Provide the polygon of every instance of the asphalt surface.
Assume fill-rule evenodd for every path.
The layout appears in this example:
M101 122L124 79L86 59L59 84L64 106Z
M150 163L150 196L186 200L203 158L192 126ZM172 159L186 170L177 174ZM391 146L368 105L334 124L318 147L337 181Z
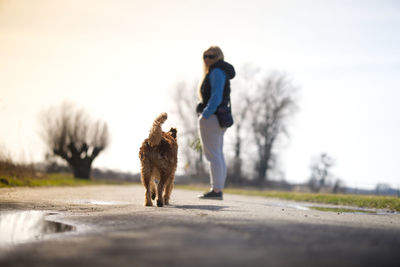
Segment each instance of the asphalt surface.
M74 231L54 234L47 234L35 240L0 245L0 266L94 266L98 267L105 266L400 266L400 214L373 215L348 213L324 212L306 209L306 204L265 198L225 195L223 201L197 199L198 192L175 189L172 194L171 205L164 207L143 207L144 191L142 186L94 186L96 187L32 188L0 189L0 213L3 219L0 226L14 226L22 223L4 221L5 214L11 214L15 211L45 211L46 220L67 224L74 227ZM0 241L5 238L5 232L0 230Z

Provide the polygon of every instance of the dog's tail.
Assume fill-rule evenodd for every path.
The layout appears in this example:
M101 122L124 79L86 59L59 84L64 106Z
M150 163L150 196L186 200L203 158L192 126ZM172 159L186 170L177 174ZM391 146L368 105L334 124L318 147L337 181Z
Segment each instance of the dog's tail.
M161 141L162 135L162 129L161 127L163 123L167 120L167 113L163 112L165 113L161 113L154 121L151 129L149 134L148 143L151 147L157 146Z

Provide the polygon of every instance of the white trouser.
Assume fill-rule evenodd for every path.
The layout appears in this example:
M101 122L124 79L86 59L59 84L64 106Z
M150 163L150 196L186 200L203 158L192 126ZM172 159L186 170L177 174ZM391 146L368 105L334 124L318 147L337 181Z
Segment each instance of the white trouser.
M216 115L211 115L208 119L202 118L199 121L199 126L200 138L204 154L209 163L210 178L210 182L212 189L221 190L224 188L227 172L226 165L223 153L223 139L226 128L221 128L218 122Z

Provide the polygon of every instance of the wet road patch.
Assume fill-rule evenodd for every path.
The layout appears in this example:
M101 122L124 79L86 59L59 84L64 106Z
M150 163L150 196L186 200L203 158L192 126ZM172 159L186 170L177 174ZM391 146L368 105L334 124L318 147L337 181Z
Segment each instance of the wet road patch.
M49 213L41 211L20 211L10 212L6 212L0 213L0 247L7 246L38 240L42 240L52 234L65 232L74 231L75 227L70 225L58 222L47 220L46 217L50 215Z
M126 205L130 204L128 202L114 201L106 201L100 200L89 199L85 200L76 200L71 203L83 205L106 205L104 206L113 205Z

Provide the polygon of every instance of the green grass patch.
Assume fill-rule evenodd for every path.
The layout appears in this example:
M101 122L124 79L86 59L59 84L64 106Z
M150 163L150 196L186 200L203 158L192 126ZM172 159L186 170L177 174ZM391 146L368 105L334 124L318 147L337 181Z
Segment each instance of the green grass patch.
M341 194L306 193L300 192L289 192L265 190L250 190L227 188L223 193L251 196L255 196L281 199L305 202L328 204L344 206L353 206L365 208L383 209L393 211L400 211L400 197L379 196L363 195ZM207 191L208 187L196 186L177 186L177 188L200 191Z
M343 208L339 208L321 207L308 207L313 210L314 210L330 212L345 213L361 213L376 214L376 212L375 211L363 210L351 209Z
M292 192L268 191L247 190L235 189L228 189L224 191L227 193L267 197L274 198L308 202L329 204L347 206L354 206L367 208L384 209L395 211L400 211L400 197L378 196L363 195L341 194L333 194Z
M91 180L82 179L78 179L74 178L71 174L48 174L47 176L31 178L27 177L18 177L0 176L0 187L11 187L26 186L30 187L51 186L84 186L93 185L116 184L130 184L126 182L107 180L97 180L89 179Z

